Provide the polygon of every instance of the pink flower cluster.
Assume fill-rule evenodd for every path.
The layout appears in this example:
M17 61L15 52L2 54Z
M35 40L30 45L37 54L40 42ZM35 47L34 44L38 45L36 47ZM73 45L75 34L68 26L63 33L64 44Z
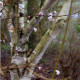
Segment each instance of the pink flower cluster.
M43 17L43 12L39 12L39 14L38 14L40 17L41 20Z
M50 13L48 13L48 20L52 21L53 23L55 21L54 17L58 14L56 13L58 12L54 11Z

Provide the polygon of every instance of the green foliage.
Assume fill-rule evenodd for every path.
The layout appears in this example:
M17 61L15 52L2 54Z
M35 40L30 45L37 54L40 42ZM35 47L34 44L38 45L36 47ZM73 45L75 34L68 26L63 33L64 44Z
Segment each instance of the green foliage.
M1 47L1 49L6 50L10 50L11 49L9 44L2 44Z
M80 32L80 19L78 19L77 23L75 25L75 29L79 34Z
M79 33L80 33L80 25L76 27L75 26L75 30Z

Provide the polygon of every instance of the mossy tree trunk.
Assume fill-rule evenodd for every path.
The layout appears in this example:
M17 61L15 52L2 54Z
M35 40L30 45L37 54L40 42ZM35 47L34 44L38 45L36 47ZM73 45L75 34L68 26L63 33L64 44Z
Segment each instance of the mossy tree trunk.
M44 53L48 46L49 45L47 45L49 40L51 36L51 35L55 38L58 32L58 31L61 27L65 27L64 22L65 24L65 20L67 20L67 16L61 16L63 17L58 17L55 21L50 27L44 35L41 40L37 46L34 50L33 54L28 58L28 60L31 64L31 62L36 63L38 63L40 59L42 57ZM59 16L64 15L68 15L69 13L70 6L71 4L71 0L66 0L68 1L65 1L63 6L59 14ZM39 55L41 55L41 56L39 59ZM35 51L36 54L34 54ZM42 52L42 56L41 54Z
M28 0L27 8L27 12L30 17L31 15L31 18L29 19L31 19L35 16L37 11L38 11L39 7L39 0Z
M25 27L23 30L23 35L21 39L20 38L20 42L23 44L26 43L29 39L29 37L33 30L33 28L37 26L38 24L42 19L41 20L38 16L37 20L35 15L31 20L29 24L26 26ZM39 11L35 14L38 15L40 13L38 12L43 12L44 16L48 10L54 1L55 0L46 0L44 4L40 10L37 10Z
M46 19L45 16L39 23L37 26L37 31L35 31L37 32L33 31L29 38L29 48L31 48L33 50L41 39L42 36L45 32L47 28L47 26L46 28L44 21L45 23ZM38 5L39 8L38 9L43 6L43 5L45 1L46 0L41 0L41 3L39 7ZM39 2L38 1L38 3L39 3ZM30 10L31 12L31 9ZM37 11L38 11L38 10L37 9ZM34 15L34 14L33 13L33 15Z
M63 17L58 17L55 21L50 27L44 35L41 40L37 46L34 50L32 54L28 59L27 64L28 62L28 66L25 70L24 75L23 74L20 78L20 80L26 79L24 80L31 80L32 74L36 64L37 64L42 57L50 42L50 38L53 34L54 39L55 38L57 34L60 27L64 27L65 26L64 23L66 22L64 22L67 18L67 16L61 16ZM71 0L67 0L67 2L66 0L61 11L59 15L59 16L64 15L68 15L71 3ZM11 61L14 62L15 61L14 65L15 64L19 65L17 66L25 64L27 62L23 61L25 60L21 58L23 57L19 58L19 56L18 56L16 57ZM24 69L22 68L21 70L19 67L20 72L22 73ZM17 59L18 61L20 63L17 63Z
M28 16L30 16L30 20L29 18L30 21L36 14L39 9L40 9L39 4L40 1L38 0L33 0L35 1L29 0L28 0L27 9ZM29 45L28 43L29 47L29 50L31 48L32 49L33 48L35 43L34 42L35 39L33 39L37 37L36 36L34 32L33 31L29 38ZM36 6L35 7L35 5L36 5Z
M24 71L24 68L21 69L20 67L18 70L19 70L19 73L17 73L17 70L15 69L14 70L11 70L11 79L15 79L15 78L18 80L19 80L19 79L22 80L23 78L25 78L26 73L27 74L28 73L27 70L25 69L25 71ZM14 63L15 65L20 66L26 64L26 61L24 60L24 57L21 56L19 55L19 56L15 56L15 55L13 55L14 58L12 58L11 63ZM10 32L11 33L11 41L13 45L16 45L17 42L17 34L16 34L15 30L13 30ZM52 3L51 2L54 2L52 0L50 2L47 0L46 5L43 6L42 8L44 9L42 10L44 12L44 11L46 8L49 7ZM34 27L34 25L36 26L36 23L35 20L37 21L36 19L33 18L32 20L32 23L28 24L31 25L32 27ZM30 80L32 75L30 73L27 76L26 80ZM33 66L31 66L31 64L29 66L32 70ZM14 71L16 72L16 73L14 74ZM24 71L24 74L23 74L23 71ZM22 44L21 42L20 44ZM22 46L20 46L22 48ZM12 27L12 26L9 26ZM33 25L33 24L35 24ZM23 39L24 40L24 38ZM17 61L19 61L17 62ZM49 3L48 2L49 2ZM47 11L47 10L46 10ZM38 20L39 20L39 19ZM19 42L18 43L19 43ZM25 45L25 44L24 44ZM14 49L14 48L13 48ZM13 50L12 50L13 51ZM16 52L17 53L17 52ZM18 63L19 62L19 63ZM26 72L27 72L27 73ZM31 72L32 73L32 72ZM20 74L20 75L19 75ZM19 77L20 76L20 77Z
M41 8L45 1L46 0L41 0L40 8Z
M59 28L60 27L64 27L64 25L63 25L65 20L67 19L67 16L63 16L58 18L55 20L55 21L50 27L44 35L39 43L34 50L32 54L28 59L27 61L22 57L18 56L20 55L16 56L12 56L14 57L11 62L12 63L13 63L17 66L21 66L26 64L28 65L27 68L20 68L22 67L15 69L13 69L12 72L11 77L12 75L12 80L31 80L32 74L35 67L35 63L36 65L42 57L49 44L50 40L49 42L51 36L52 36L53 33L53 36L56 36L58 32ZM24 42L23 42L24 44L26 40L27 42L27 39L25 38L29 33L29 37L34 27L38 25L35 24L37 24L43 19L38 18L37 20L35 19L37 18L33 17L29 24L29 25L26 26L23 31L24 34L22 34L26 36L22 37ZM61 11L59 15L59 16L64 15L68 15L71 3L71 0L67 0L67 2L66 0ZM40 11L43 12L44 14L46 13L48 9L51 5L53 1L54 0L46 0L46 1L42 7L41 10L39 10L38 14ZM17 43L17 38L16 40L17 36L17 35L13 33L15 33L15 29L12 33L11 31L12 38L11 36L12 42L13 43L17 44L15 43ZM32 1L34 0L30 0ZM38 22L36 21L38 20ZM20 44L22 44L21 42ZM42 37L42 34L41 35Z

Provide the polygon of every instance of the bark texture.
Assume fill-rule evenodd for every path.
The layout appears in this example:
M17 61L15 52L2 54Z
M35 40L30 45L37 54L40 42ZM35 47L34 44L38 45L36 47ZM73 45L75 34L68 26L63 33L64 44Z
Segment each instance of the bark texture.
M51 25L47 32L45 33L45 35L42 37L41 41L39 43L36 48L34 49L33 54L28 58L28 63L31 63L29 64L29 68L31 71L28 73L29 76L26 76L26 80L28 79L29 80L30 80L35 66L32 69L32 64L34 64L34 65L37 64L39 61L41 59L45 51L47 48L49 44L48 44L48 42L52 34L53 33L53 36L55 38L57 34L58 33L59 27L61 27L61 26L64 27L63 23L64 24L64 20L66 20L67 19L67 17L61 17L61 18L57 18L51 27ZM68 15L69 12L70 6L71 5L71 0L68 0L64 3L63 7L60 13L59 16L61 16L61 15ZM58 25L56 24L59 20L62 20L62 21L60 21ZM67 10L64 12L65 9ZM54 29L57 29L54 31ZM25 76L22 77L24 78ZM56 26L57 28L55 28ZM64 20L61 19L64 19ZM68 5L68 6L67 5ZM66 6L67 6L67 7ZM62 24L62 25L61 24ZM58 26L58 27L57 26ZM54 32L54 33L53 33Z
M39 0L35 0L31 1L33 0L28 0L27 9L28 15L32 16L30 18L30 19L34 18L32 17L35 16L37 11L38 11L39 7ZM35 5L36 5L36 6L35 7Z
M23 33L24 34L21 39L20 42L23 44L27 42L31 33L32 33L34 27L38 26L36 25L43 19L38 18L40 17L36 18L35 15L28 25L24 28ZM42 7L41 10L40 9L36 15L40 14L39 13L39 12L43 12L44 16L45 14L50 7L54 0L46 0L46 1Z
M46 45L49 40L49 39L54 31L54 29L58 30L60 27L64 27L64 25L65 27L64 22L67 18L67 16L61 16L63 17L58 17L55 21L50 27L47 32L46 32L37 46L34 50L36 53L35 55L34 53L29 57L28 61L29 59L29 63L30 62L34 61L35 63L35 60L41 52L42 52ZM68 15L70 7L71 1L72 0L69 0L65 1L61 11L59 14L59 16L64 15ZM57 25L57 23L58 23L58 24ZM56 34L57 34L57 33L56 32Z
M39 4L39 0L33 0L35 1L29 0L28 1L27 9L28 15L30 15L29 21L30 20L36 15L36 14L39 9L40 9ZM33 31L29 38L29 45L28 43L29 48L33 49L32 48L34 47L35 43L34 44L35 41L34 36L36 38L35 32ZM35 7L35 5L36 5L36 6Z
M64 22L67 18L67 16L64 16L57 18L55 21L50 27L44 35L41 40L37 46L34 50L32 54L28 59L28 61L26 61L25 62L25 58L23 58L18 55L19 56L14 56L12 60L12 64L13 63L18 66L21 65L27 64L25 63L27 62L28 64L28 66L25 70L23 75L22 75L24 68L18 68L20 74L18 75L17 80L31 80L32 74L36 64L39 62L48 46L50 43L50 37L53 35L54 38L56 38L56 36L60 27L64 27L64 25L65 27ZM25 43L28 39L28 38L30 35L35 25L36 27L37 23L38 23L43 19L38 18L37 20L34 16L33 18L27 26L25 27L23 32L24 34L21 40L21 44ZM61 11L59 15L59 16L64 15L68 15L71 3L71 0L67 0L67 2L66 0ZM45 11L46 13L48 9L51 4L52 4L53 0L46 0L45 4L43 5L41 9L38 13L41 11L42 12L45 14ZM13 78L17 77L15 76L14 75L14 74L11 75L14 76ZM13 71L18 71L14 69ZM24 76L27 75L26 77Z

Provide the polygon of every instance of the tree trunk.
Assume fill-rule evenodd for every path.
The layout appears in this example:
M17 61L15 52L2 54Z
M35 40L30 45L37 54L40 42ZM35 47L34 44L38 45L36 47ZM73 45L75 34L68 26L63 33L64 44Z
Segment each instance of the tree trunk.
M53 32L54 32L53 36L56 37L55 35L56 35L60 27L64 27L65 25L64 26L64 21L66 21L67 17L68 16L61 16L63 17L58 17L55 21L50 27L44 35L41 40L37 46L34 50L36 53L35 55L34 53L28 58L29 62L35 61L36 57L42 52L46 45L49 40L49 39L51 36ZM59 14L59 16L64 15L68 15L70 7L71 1L72 0L69 0L65 1L62 9ZM54 33L55 28L56 30ZM57 23L58 23L58 24L57 25Z
M41 8L45 1L46 0L41 0L40 8Z
M49 40L52 34L53 38L55 38L58 32L59 28L60 27L64 27L64 25L63 25L65 20L67 19L67 16L61 16L63 17L58 17L52 25L51 27L50 25L50 27L47 32L46 32L37 46L34 50L32 55L28 58L28 61L29 65L28 65L30 70L30 72L28 71L28 67L26 68L25 73L24 75L19 78L22 80L25 78L25 80L31 80L32 74L35 67L35 63L36 64L39 62L43 55L45 51L50 43L50 41ZM71 3L71 0L67 0L64 4L62 9L59 15L59 16L64 15L68 15ZM25 65L25 61L20 57L16 57L16 55L12 61L12 63L16 64L18 66L22 64L24 62ZM18 69L20 70L20 75L23 70L20 69ZM57 27L55 31L54 32L55 27ZM26 77L24 76L27 75ZM59 24L56 24L57 23ZM20 63L17 63L18 62Z
M23 44L27 42L31 33L32 33L34 27L36 27L38 23L43 19L38 17L37 20L35 15L30 22L23 30L24 35L22 37L20 40L21 43ZM41 12L45 15L45 14L50 7L54 0L46 0L46 1L42 7L41 10L40 9L36 15L38 15L40 11Z
M15 79L20 80L31 80L32 75L33 76L32 72L33 73L35 66L40 60L42 57L44 53L51 41L50 42L50 37L53 36L53 40L55 38L58 32L59 27L64 27L64 25L63 25L65 20L67 19L67 16L61 16L63 17L58 17L55 21L50 27L44 35L41 40L37 46L34 50L31 56L27 59L26 58L19 55L14 55L11 61L11 63L15 64L17 66L22 66L26 64L29 66L25 68L19 68L11 70L11 76L12 76L11 80L17 80ZM27 40L26 37L29 37L34 27L35 26L43 19L38 18L37 20L35 17L33 17L29 24L25 27L23 31L24 35L23 36L20 44L24 44ZM71 1L72 0L69 0L65 1L65 2L61 11L59 15L59 16L64 15L68 15L70 7ZM41 11L42 12L45 14L50 6L52 4L53 0L46 0L46 1L39 12L38 13ZM14 30L10 32L11 34L11 38L13 45L16 45L17 43L17 32L16 34L15 30ZM55 28L55 32L54 30ZM13 26L12 27L13 29Z
M28 17L29 15L31 20L36 14L39 8L39 0L35 0L31 1L33 0L28 0L27 8L28 15ZM36 6L35 7L35 5L36 5Z
M28 20L31 20L36 14L39 9L40 9L39 4L39 0L33 0L35 1L29 0L28 1L27 10L29 16L30 14L30 19ZM29 38L29 45L28 43L29 49L32 49L33 48L35 43L34 42L34 36L36 39L36 36L34 32L33 31ZM36 6L35 7L35 5L36 5Z

